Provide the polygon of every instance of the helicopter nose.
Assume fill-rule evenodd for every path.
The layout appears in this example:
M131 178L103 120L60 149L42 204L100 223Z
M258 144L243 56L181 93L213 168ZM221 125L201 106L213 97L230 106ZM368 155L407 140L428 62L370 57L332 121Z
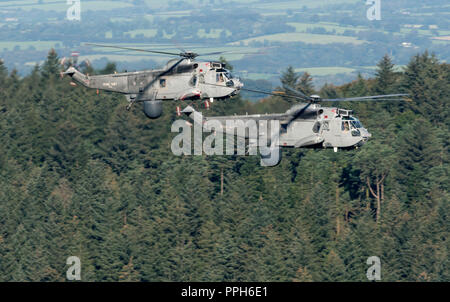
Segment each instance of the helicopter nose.
M368 132L368 130L364 128L363 128L361 132L361 136L364 140L368 141L367 140L372 137L372 134Z
M362 128L361 130L360 128L361 137L360 141L357 143L357 147L360 147L364 145L368 141L371 136L372 138L372 134L367 131L367 129Z
M235 84L234 86L238 89L242 88L244 86L240 79L238 78L234 78L233 81Z

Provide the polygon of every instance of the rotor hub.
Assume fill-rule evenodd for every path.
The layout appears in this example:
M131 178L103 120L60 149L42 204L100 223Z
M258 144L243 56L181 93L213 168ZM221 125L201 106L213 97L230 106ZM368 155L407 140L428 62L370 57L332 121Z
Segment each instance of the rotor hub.
M191 52L183 52L185 53L180 53L180 56L185 58L188 59L195 59L198 55L197 53Z
M318 95L311 95L310 98L311 102L315 103L319 103L321 99L322 98Z

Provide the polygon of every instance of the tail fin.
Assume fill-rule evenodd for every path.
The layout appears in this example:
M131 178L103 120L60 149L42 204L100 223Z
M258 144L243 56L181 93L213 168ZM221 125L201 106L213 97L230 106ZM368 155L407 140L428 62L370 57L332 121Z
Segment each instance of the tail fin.
M90 83L89 76L86 75L80 72L72 66L66 70L63 74L64 75L68 75L72 78L77 82L81 84L86 87L90 88Z

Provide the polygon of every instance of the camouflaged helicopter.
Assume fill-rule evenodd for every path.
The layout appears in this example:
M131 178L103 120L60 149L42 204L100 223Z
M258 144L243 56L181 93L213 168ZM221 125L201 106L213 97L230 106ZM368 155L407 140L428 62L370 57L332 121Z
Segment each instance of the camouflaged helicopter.
M220 131L227 135L242 137L248 141L248 148L270 148L270 153L261 154L261 166L277 166L281 160L280 148L309 148L320 149L333 148L336 153L339 149L348 150L358 148L364 145L372 135L362 124L352 111L335 107L321 107L320 102L386 101L410 101L406 98L409 94L396 94L330 99L323 99L317 95L308 96L301 92L290 87L284 87L287 92L268 92L242 88L242 90L296 99L302 102L294 105L284 113L269 113L263 114L202 117L202 125L211 120L218 120L221 128L213 131ZM263 120L268 121L279 121L280 128L271 133L270 124L262 131L236 131L235 127L227 127L227 121L243 121L245 125L249 125L248 121L258 122ZM182 112L192 118L197 112L189 105ZM265 132L271 134L269 138L262 140L262 144L259 136ZM259 128L261 123L254 123Z
M180 57L180 59L171 59L164 68L159 69L101 75L85 75L71 65L61 76L68 75L76 82L88 88L120 93L125 95L128 101L127 111L136 103L143 103L143 110L147 117L154 119L159 118L162 114L162 101L177 100L206 100L204 105L208 108L210 103L217 99L226 99L237 95L243 85L239 79L233 76L223 63L211 61L202 62L194 60L200 56L213 56L227 53L240 54L235 52L215 52L200 54L183 50L179 53L131 48L87 43L86 45L143 52L155 54ZM181 109L178 105L176 114L180 115Z

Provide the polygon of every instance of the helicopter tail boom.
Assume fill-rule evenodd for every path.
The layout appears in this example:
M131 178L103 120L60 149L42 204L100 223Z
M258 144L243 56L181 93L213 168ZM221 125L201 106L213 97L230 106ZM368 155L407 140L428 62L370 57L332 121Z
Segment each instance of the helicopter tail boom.
M94 88L96 87L92 87L90 84L89 76L86 75L80 72L76 69L73 67L71 67L62 74L64 75L68 75L77 82L84 86L88 88Z
M131 92L128 86L128 74L100 75L96 75L92 76L86 75L82 73L72 66L67 71L62 74L64 75L68 75L76 82L88 88L98 89L101 90L122 93L126 94Z

